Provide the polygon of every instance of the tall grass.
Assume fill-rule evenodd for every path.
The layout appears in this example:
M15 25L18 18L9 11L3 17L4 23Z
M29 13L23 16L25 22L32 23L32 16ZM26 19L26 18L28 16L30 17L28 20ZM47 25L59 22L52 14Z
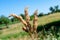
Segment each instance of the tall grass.
M11 27L7 29L1 30L0 37L1 40L11 40L11 39L14 39L17 40L20 39L20 40L22 39L22 40L24 40L24 37L26 37L26 39L28 39L29 40L30 39L31 40L29 37L28 33L25 32L23 31L22 33L22 29L21 29L23 25L21 23L13 24L13 25L9 25ZM46 24L53 22L53 21L57 21L60 20L60 13L57 13L57 14L51 14L47 16L39 17L38 22L39 25L42 25L42 26ZM44 30L42 30L38 33L39 37L38 37L39 40L53 40L54 39L54 40L57 40L57 39L60 40L60 31L57 34L59 34L57 35L58 37L57 37L51 33L52 31L45 31L45 29ZM32 24L32 21L31 21L31 24ZM17 32L17 30L19 31ZM27 34L27 37L26 37ZM14 32L14 31L16 31ZM46 33L44 34L44 33ZM40 30L40 29L39 30ZM59 36L58 35L59 35ZM29 38L29 39L28 38Z

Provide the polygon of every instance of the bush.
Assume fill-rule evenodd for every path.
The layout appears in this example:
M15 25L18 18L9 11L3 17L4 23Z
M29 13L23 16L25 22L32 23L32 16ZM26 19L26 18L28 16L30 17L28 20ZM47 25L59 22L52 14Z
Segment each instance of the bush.
M51 35L55 37L56 38L60 37L59 33L60 35L60 19L59 21L55 21L47 24L38 26L37 31L39 34L40 32L40 35L46 36L47 35Z
M39 17L44 16L44 15L45 14L41 13L37 16Z
M31 15L30 18L31 21L34 17L34 15Z

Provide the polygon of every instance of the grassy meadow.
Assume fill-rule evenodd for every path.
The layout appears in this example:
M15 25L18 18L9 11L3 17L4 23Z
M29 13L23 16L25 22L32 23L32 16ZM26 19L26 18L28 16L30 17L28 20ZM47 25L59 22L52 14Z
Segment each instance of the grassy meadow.
M20 23L15 23L15 24L8 25L10 27L6 29L0 30L0 40L31 40L31 38L29 37L28 33L24 32L22 29L22 28L24 25L21 22ZM50 23L55 21L59 21L60 20L60 13L54 13L54 14L51 14L46 16L43 16L38 18L38 25L44 25L48 23ZM40 36L42 36L42 33L41 34L39 34L39 40L42 40L45 39L45 40L52 40L53 39L53 40L56 40L57 38L54 38L54 36L50 36L53 35L51 34L51 35L45 35L48 36L47 38L44 37L43 39L41 39L42 37L40 37ZM60 40L60 36L58 37L58 40ZM31 24L34 22L30 21ZM42 31L41 31L42 32ZM39 33L40 33L40 32ZM60 33L60 32L59 32Z

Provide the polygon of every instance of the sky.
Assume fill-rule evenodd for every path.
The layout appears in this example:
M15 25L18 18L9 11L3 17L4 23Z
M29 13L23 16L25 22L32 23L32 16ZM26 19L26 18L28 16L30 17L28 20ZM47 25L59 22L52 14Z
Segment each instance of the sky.
M59 9L60 7L60 0L0 0L0 16L3 15L8 17L9 15L13 13L19 15L22 13L23 15L24 13L24 8L27 7L28 7L29 16L30 15L32 15L36 9L38 9L38 13L43 12L44 13L48 13L49 12L49 8L52 6L53 7L57 5L59 5Z

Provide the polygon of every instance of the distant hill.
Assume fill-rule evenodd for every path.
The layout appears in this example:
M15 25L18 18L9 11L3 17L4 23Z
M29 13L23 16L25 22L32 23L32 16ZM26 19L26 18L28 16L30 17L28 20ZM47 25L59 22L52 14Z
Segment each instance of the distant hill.
M16 39L17 40L19 38L23 40L23 38L20 38L20 37L25 35L26 34L22 29L23 24L19 23L17 23L15 24L9 25L9 28L7 29L0 30L0 39L5 39L3 38L8 39L6 38L11 39ZM60 13L53 13L55 14L46 15L48 16L39 17L38 20L38 25L45 25L52 22L59 21L60 19ZM32 20L31 23L32 25ZM24 34L23 34L23 33L24 33Z
M55 14L46 15L48 16L39 17L38 19L38 23L39 25L43 25L51 22L58 21L60 20L60 13L53 13Z

